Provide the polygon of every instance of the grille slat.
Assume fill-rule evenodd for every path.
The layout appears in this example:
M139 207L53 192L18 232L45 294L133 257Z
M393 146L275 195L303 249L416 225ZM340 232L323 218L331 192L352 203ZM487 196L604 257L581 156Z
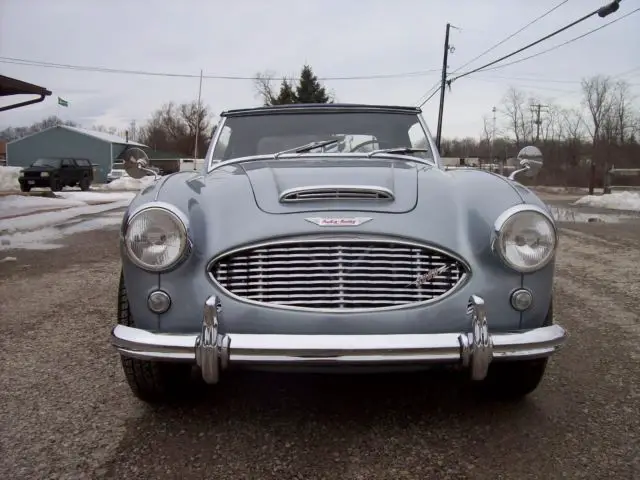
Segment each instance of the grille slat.
M442 252L430 248L391 240L349 239L312 240L292 241L249 247L221 256L211 266L211 275L218 284L232 294L247 300L292 308L327 310L381 309L413 304L436 299L448 293L462 281L466 274L466 268L460 261ZM433 270L444 269L438 273ZM422 282L417 281L422 276Z

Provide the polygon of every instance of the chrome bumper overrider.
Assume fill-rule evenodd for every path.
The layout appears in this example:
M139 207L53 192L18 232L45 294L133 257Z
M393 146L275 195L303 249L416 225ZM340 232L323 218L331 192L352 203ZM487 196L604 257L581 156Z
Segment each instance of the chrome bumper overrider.
M147 360L178 361L195 362L202 370L203 379L208 383L218 383L220 372L230 364L248 364L319 363L330 364L457 363L469 368L472 380L484 380L492 360L513 360L539 358L551 355L566 341L567 333L560 325L553 325L522 332L490 334L483 299L474 295L469 298L468 313L473 324L469 333L365 335L291 335L269 334L224 334L219 332L218 317L221 307L216 296L209 297L205 303L201 333L197 335L158 334L118 324L112 331L111 342L121 355Z

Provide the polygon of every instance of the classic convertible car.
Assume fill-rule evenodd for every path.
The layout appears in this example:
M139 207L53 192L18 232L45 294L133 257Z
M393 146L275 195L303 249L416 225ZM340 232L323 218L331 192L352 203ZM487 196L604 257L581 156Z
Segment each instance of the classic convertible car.
M181 172L162 177L139 192L125 213L121 230L122 269L119 289L118 320L110 340L120 354L126 378L135 396L145 401L160 401L182 390L193 373L211 385L236 367L339 372L429 368L440 365L467 370L475 388L506 398L522 398L540 385L549 357L566 341L567 332L553 321L553 286L557 231L545 204L529 189L514 180L517 175L534 176L543 164L540 150L527 146L519 153L520 168L508 177L474 168L446 171L418 107L318 104L229 110L222 114L201 172ZM125 164L132 177L145 175L148 161L143 152L131 149Z

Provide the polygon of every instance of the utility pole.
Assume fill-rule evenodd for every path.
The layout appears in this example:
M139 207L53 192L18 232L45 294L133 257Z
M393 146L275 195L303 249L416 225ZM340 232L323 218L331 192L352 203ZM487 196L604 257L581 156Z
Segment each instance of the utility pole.
M542 121L541 118L541 109L543 108L547 108L548 106L540 104L533 104L530 108L536 112L536 120L535 118L534 122L536 125L536 135L535 142L537 143L539 140L540 130Z
M490 150L489 162L492 166L493 162L493 156L495 140L496 126L496 108L495 105L492 109L493 114L492 133L491 137Z
M197 159L198 154L198 150L199 130L201 119L201 99L202 77L202 68L200 74L199 86L198 97L197 109L196 124L195 136L194 153L194 169L196 169L196 164L195 159Z
M449 43L450 23L446 23L446 30L443 59L442 74L440 92L440 100L438 121L437 125L436 144L438 150L440 150L441 142L441 136L443 116L444 101L445 91L447 76L447 67L449 48Z

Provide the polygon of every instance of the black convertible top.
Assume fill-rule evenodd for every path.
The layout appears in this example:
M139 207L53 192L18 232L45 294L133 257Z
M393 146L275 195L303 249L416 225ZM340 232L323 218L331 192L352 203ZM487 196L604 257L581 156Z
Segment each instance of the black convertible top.
M298 113L339 112L362 113L377 112L396 113L417 114L421 113L420 107L408 106L377 105L338 103L332 104L320 103L312 103L308 104L292 104L265 106L225 110L219 116L229 117L259 115Z

